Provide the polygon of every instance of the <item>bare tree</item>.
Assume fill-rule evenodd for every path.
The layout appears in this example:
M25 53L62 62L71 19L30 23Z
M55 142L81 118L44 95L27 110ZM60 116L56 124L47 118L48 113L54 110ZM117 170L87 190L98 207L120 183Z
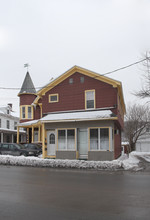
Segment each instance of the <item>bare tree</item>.
M143 106L135 104L133 105L128 107L126 116L125 117L125 122L124 135L125 139L129 142L130 151L134 151L135 149L136 143L139 138L146 133L146 127L149 126L150 126L150 112L148 106Z
M145 61L143 62L144 70L144 81L145 81L140 90L134 93L134 95L135 95L141 98L145 98L150 97L150 52L146 52L145 56L144 54Z

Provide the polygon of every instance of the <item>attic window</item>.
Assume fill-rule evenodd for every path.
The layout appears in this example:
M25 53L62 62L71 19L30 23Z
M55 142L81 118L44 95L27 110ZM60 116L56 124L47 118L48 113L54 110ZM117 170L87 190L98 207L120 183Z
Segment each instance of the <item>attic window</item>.
M50 94L49 97L49 103L59 102L58 101L58 94Z
M83 76L81 77L80 78L80 83L84 83L84 76Z
M73 84L73 78L70 78L69 80L69 84Z

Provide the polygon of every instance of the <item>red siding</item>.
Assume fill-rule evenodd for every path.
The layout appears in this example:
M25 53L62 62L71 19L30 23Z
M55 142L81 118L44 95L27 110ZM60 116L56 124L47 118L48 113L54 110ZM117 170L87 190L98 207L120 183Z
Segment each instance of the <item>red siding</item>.
M34 110L34 119L36 120L41 118L41 113L40 108L41 107L37 106L36 107Z
M21 94L20 97L20 105L31 105L35 99L36 97L36 95L30 94Z
M115 159L117 159L121 154L121 149L122 151L121 144L121 130L116 126L115 125L115 130L119 130L119 133L114 135L114 149Z
M90 90L95 89L96 99L96 108L112 107L117 104L117 89L110 85L90 77L83 75L79 73L75 73L70 77L65 80L46 93L42 98L43 113L59 111L76 110L86 109L85 108L85 90ZM59 95L59 102L54 103L50 103L48 102L49 94L54 94L56 93L60 94ZM84 83L80 82L80 76L84 76ZM73 78L73 84L69 84L69 78Z

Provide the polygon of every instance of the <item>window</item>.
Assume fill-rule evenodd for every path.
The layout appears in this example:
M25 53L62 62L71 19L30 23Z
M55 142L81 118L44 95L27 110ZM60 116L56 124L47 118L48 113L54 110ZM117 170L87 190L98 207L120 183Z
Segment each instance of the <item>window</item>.
M24 119L33 119L33 106L29 105L23 105L25 106L20 106L20 113L21 117L19 118Z
M55 144L55 135L54 134L50 134L49 139L49 143L51 144Z
M73 78L70 78L69 80L69 84L73 84Z
M75 129L64 129L62 130L58 130L58 149L61 150L74 150L75 148Z
M80 83L84 83L84 77L82 77L84 76L80 77Z
M95 90L88 90L86 91L85 92L85 108L87 109L91 109L95 108Z
M14 130L17 130L17 122L14 122Z
M10 121L8 120L7 119L6 124L7 129L11 128L10 127Z
M26 118L25 117L25 107L22 107L22 119Z
M28 106L28 119L31 119L32 117L32 115L31 106Z
M109 128L90 128L90 150L96 150L109 151Z
M58 102L58 94L50 94L49 97L49 102L51 103Z

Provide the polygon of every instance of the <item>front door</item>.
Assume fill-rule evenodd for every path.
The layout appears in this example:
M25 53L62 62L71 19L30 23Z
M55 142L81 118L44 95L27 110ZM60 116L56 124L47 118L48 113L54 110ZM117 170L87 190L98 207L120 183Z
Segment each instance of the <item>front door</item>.
M78 129L78 143L79 157L82 159L87 158L88 154L88 133L87 129Z
M55 145L56 141L55 134L55 130L49 130L51 131L47 131L47 155L50 156L55 156L56 154L56 143Z

